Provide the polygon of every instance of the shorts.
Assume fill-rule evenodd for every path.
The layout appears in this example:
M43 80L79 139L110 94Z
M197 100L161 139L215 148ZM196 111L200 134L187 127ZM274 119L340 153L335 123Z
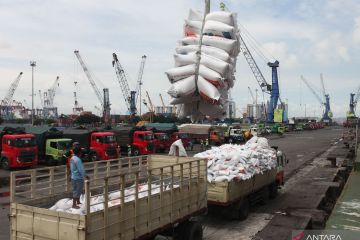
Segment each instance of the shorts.
M83 179L78 179L80 180L72 180L73 194L73 198L80 198L80 197L83 192L83 187L84 183Z

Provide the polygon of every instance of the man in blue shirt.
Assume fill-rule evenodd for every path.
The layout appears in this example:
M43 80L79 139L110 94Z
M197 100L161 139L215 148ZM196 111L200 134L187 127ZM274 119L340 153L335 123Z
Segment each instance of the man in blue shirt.
M77 209L80 207L76 205L80 203L80 197L83 191L84 179L89 177L86 176L83 164L80 158L79 157L81 151L80 147L75 147L73 150L73 155L70 160L70 164L71 176L73 191L73 208Z

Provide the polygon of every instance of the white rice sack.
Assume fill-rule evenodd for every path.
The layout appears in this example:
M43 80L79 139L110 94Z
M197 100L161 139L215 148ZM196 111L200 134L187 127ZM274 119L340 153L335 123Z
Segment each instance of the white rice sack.
M220 97L220 94L216 87L214 86L210 83L200 76L198 78L198 88L200 96L204 99L203 100L211 104L214 104L218 102Z
M202 22L201 21L185 20L184 31L184 35L187 36L195 36L200 35L202 24Z
M190 52L192 53L184 54L174 54L174 59L176 68L177 67L179 67L187 65L195 64L197 61L197 57L195 52Z
M259 137L257 141L258 145L262 146L264 148L269 148L268 140L266 138L260 137Z
M236 27L236 14L230 12L222 11L213 11L215 12L210 12L210 13L206 15L205 21L209 21L213 20L214 21L218 21L231 26L234 27Z
M172 84L172 85L167 92L169 95L175 98L184 97L189 95L195 92L196 88L195 81L195 76L191 76L176 82Z
M229 54L225 51L219 48L208 46L203 45L201 48L202 53L206 54L219 59L223 61L230 63L228 64L233 64L233 61ZM180 46L176 47L176 53L181 54L187 54L189 53L198 51L199 47L198 45L188 45L184 46Z
M201 21L203 20L203 16L201 12L191 9L189 11L188 20Z
M187 155L186 151L184 147L181 139L180 139L176 141L171 145L168 155L175 156L176 154L176 149L178 146L179 152L179 156L183 157L187 157Z
M65 210L71 208L73 203L73 200L69 198L66 198L62 199L56 202L55 206L52 207L52 209L57 210L55 209L60 209Z
M204 26L203 33L210 36L218 36L223 37L229 39L235 39L235 32L234 27L233 27L229 25L218 21L217 21L210 20L206 21Z
M186 97L173 98L170 102L171 105L175 105L187 103L195 102L200 100L200 96L184 96Z
M188 77L195 74L195 64L191 64L193 65L187 65L185 66L172 68L167 70L165 73L167 76L170 82L173 83L180 80Z
M234 40L213 36L203 36L203 41L201 42L205 45L216 47L221 49L232 55L237 51L236 46L236 41ZM199 43L199 37L186 37L179 41L183 45L198 45Z

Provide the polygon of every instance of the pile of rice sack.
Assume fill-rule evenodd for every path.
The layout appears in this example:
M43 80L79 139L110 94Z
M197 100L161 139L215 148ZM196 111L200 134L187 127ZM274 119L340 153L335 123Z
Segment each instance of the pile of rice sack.
M65 198L58 201L51 207L48 209L51 210L70 213L75 214L85 215L86 213L85 195L83 193L80 198L81 205L78 203L79 209L72 208L73 201L72 198ZM90 212L102 211L104 208L104 196L102 195L90 196ZM109 199L108 203L108 207L116 206L121 204L121 191L114 191L109 193L108 199ZM126 202L135 201L135 185L125 189L125 193L124 200ZM148 196L148 183L138 184L138 199L143 198ZM152 195L160 193L160 185L155 184L151 184L151 193ZM164 185L164 191L170 190L170 185ZM173 188L177 188L180 186L174 183Z
M236 67L236 58L240 50L239 39L239 32L237 24L237 14L224 11L216 11L208 14L204 17L202 13L190 9L189 17L185 20L184 31L184 38L179 41L179 45L176 49L176 55L174 53L175 67L166 71L166 75L172 85L167 93L173 98L170 103L178 106L180 117L191 116L193 121L201 119L205 116L209 116L214 118L221 117L225 114L228 97L228 90L234 86L234 74ZM196 66L199 63L199 70L197 73ZM199 51L200 57L200 63L197 56ZM198 77L196 82L196 76Z
M208 159L208 174L207 176L208 182L215 182L232 181L233 179L240 180L246 180L251 178L257 174L261 174L266 171L277 167L277 162L276 151L270 147L266 138L257 137L253 137L244 145L239 145L225 144L219 147L213 147L209 150L197 154L193 157L205 158Z

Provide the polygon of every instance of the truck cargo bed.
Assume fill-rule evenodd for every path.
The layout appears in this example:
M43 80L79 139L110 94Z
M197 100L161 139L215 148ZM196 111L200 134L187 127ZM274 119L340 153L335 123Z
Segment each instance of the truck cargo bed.
M273 169L267 171L262 174L258 174L247 180L242 180L238 181L234 179L230 182L211 182L213 183L208 182L208 204L228 206L234 202L239 200L243 197L255 192L268 185L272 183L276 180L276 175L277 169Z
M175 162L173 156L147 156L118 159L104 162L86 163L85 168L91 180L85 182L86 210L85 215L54 211L47 209L58 200L71 195L71 189L66 166L11 172L11 227L11 239L48 239L63 240L133 239L144 238L184 220L206 209L206 160L191 158L178 158ZM104 200L101 204L104 209L97 211L91 211L90 196L100 195L104 196ZM109 206L109 193L116 190L121 193L117 205ZM131 186L136 186L133 201L125 201L125 190ZM146 197L140 195L139 184L147 184L148 188ZM152 183L158 187L159 191L155 193Z

